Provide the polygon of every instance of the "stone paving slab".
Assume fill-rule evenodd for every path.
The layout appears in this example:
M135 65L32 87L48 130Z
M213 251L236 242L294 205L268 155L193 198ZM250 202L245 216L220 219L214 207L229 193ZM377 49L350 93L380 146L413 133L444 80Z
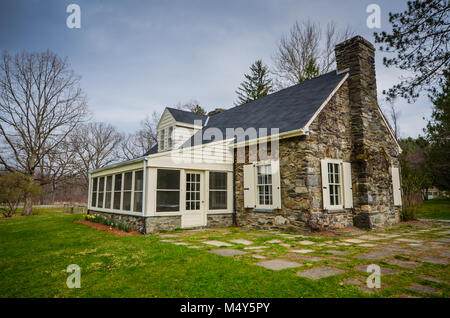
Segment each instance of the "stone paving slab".
M342 241L345 241L343 242L351 243L355 243L355 244L359 243L363 243L365 242L364 240L356 239L346 239Z
M313 256L305 255L301 255L293 253L292 253L285 255L289 258L291 258L297 260L305 261L316 262L325 260L325 258Z
M399 238L401 239L397 239L394 241L403 242L410 243L414 243L418 244L419 243L423 243L423 240L419 240L411 239Z
M351 254L350 253L345 251L333 250L327 250L323 252L335 255L339 255L343 256Z
M316 280L321 278L328 277L344 273L345 271L341 269L336 268L327 266L320 266L322 267L317 267L300 272L297 273L298 276L312 279Z
M253 258L258 259L266 259L266 257L262 255L256 254L251 255Z
M167 238L176 238L181 236L178 234L161 234L160 237Z
M298 267L302 266L303 265L295 262L294 262L281 259L272 259L274 260L269 260L260 262L255 265L261 266L268 269L275 270L280 270Z
M423 262L430 263L434 264L445 265L449 264L449 260L446 258L437 257L427 256L422 256L422 257L418 259Z
M215 246L220 247L228 247L233 245L225 242L213 240L211 241L206 241L202 242L202 243Z
M406 261L400 260L393 258L395 259L386 260L385 262L389 264L398 266L406 268L415 268L421 265L422 264L412 261Z
M278 244L283 242L282 240L276 239L272 239L274 240L267 241L264 243L274 244Z
M215 250L211 250L210 252L218 255L225 256L230 256L243 255L248 253L246 252L234 249L217 249Z
M424 294L437 294L440 292L431 287L418 284L414 284L408 287L409 290Z
M304 241L298 241L297 244L304 245L310 245L314 244L314 242L306 240Z
M385 250L379 250L375 251L372 251L370 252L357 255L356 258L366 260L380 260L389 256L391 256L396 253L391 252L393 251Z
M363 235L358 237L359 239L366 240L382 240L383 238L384 237L374 236L376 235L372 235L368 234L370 235Z
M343 284L350 285L362 285L362 282L359 280L355 278L348 278L343 281Z
M437 232L436 234L443 235L450 235L450 231L445 231L441 232Z
M376 244L366 243L362 244L360 244L357 246L364 247L373 247L378 246Z
M267 246L253 246L251 247L244 247L244 250L254 250L265 249L269 247Z
M353 244L342 242L338 243L336 243L336 245L341 246L350 246Z
M393 269L386 267L380 266L381 271L381 275L387 275L401 273L401 271ZM367 274L367 267L370 265L360 265L355 267L355 269L359 271L366 272Z
M183 245L184 246L189 245L189 243L183 242L176 242L172 244L177 245Z
M435 282L433 283L447 284L446 282L436 278L429 276L417 276L417 278L428 281Z
M289 248L293 246L290 244L282 243L278 244L283 247L286 247Z
M228 241L236 244L249 245L253 244L253 242L245 239L233 239L235 240L230 240Z
M314 250L308 249L295 249L291 250L288 252L303 254L307 253L314 252Z

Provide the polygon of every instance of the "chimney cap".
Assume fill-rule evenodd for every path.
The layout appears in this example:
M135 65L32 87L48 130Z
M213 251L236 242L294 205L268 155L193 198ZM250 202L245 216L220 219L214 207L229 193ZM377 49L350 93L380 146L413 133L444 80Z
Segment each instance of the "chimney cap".
M341 48L339 47L350 45L356 43L360 43L365 45L370 48L370 49L375 50L375 48L372 43L361 36L359 35L357 35L340 43L336 45L336 48Z

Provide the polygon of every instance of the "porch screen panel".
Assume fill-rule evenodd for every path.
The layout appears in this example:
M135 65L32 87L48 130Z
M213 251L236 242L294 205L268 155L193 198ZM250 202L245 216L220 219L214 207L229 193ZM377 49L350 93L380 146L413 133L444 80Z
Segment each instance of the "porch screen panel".
M123 210L128 211L132 210L131 209L131 200L132 184L132 180L133 172L128 172L124 174L124 180L123 199Z
M102 177L100 178L99 179L98 199L98 202L97 207L102 208L103 208L104 200L104 191L105 181L105 177Z
M110 209L111 207L112 187L112 176L107 176L106 179L105 198L104 208Z
M114 184L114 188L113 209L120 210L121 208L121 196L122 178L122 174L116 174L115 177Z
M135 177L134 194L133 211L138 212L142 212L143 189L143 171L141 170L139 171L135 171Z
M227 172L209 172L209 210L227 209Z
M98 182L98 178L93 178L92 185L92 190L91 205L92 207L96 207L97 203L97 192Z
M157 174L157 185L156 212L178 212L180 209L180 170L172 170L158 169Z

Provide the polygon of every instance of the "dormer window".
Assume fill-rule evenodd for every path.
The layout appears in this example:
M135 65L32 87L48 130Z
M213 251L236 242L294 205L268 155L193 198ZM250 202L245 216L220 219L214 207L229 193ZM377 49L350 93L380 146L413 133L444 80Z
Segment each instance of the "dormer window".
M172 134L173 136L173 127L169 127L168 130L168 141L167 143L168 149L171 149L173 145Z
M165 149L165 129L162 129L160 132L160 149L161 151Z

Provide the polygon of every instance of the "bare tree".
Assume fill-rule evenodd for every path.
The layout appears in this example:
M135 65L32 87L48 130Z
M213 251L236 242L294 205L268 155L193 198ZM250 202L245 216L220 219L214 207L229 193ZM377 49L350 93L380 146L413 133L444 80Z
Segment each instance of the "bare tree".
M330 71L335 65L335 61L334 48L336 44L352 36L353 32L348 27L341 32L338 31L335 22L330 22L324 30L320 25L308 20L302 23L296 22L290 30L289 35L282 37L278 45L277 52L273 58L274 66L272 73L276 76L275 81L275 86L279 89L299 83Z
M176 106L175 104L175 108L182 110L186 110L200 115L206 115L206 110L202 107L200 106L198 101L194 99L184 103L179 102Z
M396 138L400 138L400 132L399 119L401 114L400 112L395 105L394 100L390 99L385 99L385 102L379 102L379 104L383 110L384 111L382 112L387 114L388 121Z
M71 134L71 142L77 163L77 171L83 176L85 181L84 185L87 187L89 180L89 170L97 169L109 164L122 160L120 152L120 145L123 140L123 135L116 130L112 125L99 122L95 122L81 125Z
M122 142L122 147L123 157L128 160L140 157L144 155L153 146L157 143L157 125L160 118L160 114L154 111L151 116L152 117L147 116L141 123L140 129L136 132L127 136Z
M75 75L66 58L62 59L55 54L49 51L41 53L24 53L11 56L6 50L2 55L0 65L0 164L10 171L17 171L30 176L34 181L36 170L44 158L55 149L66 138L68 134L84 120L87 114L86 98L79 85L80 78ZM24 215L30 215L32 211L32 195L27 195L25 199Z

